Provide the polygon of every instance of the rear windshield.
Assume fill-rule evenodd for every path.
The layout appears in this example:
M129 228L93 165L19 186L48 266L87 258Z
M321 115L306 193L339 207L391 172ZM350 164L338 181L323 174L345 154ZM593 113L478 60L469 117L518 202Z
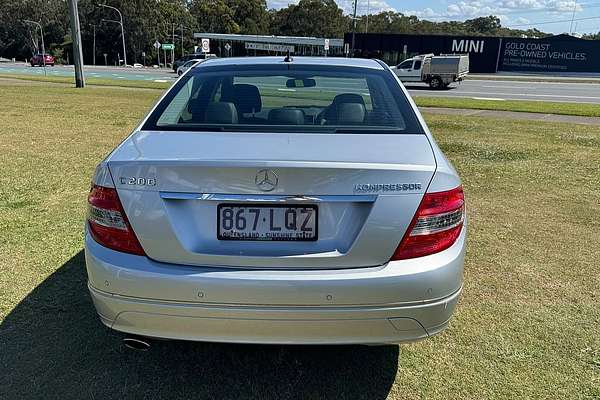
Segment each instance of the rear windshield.
M179 80L151 114L143 128L147 130L177 130L256 131L271 132L292 131L350 133L359 132L399 132L422 133L422 129L412 108L390 71L359 68L321 67L296 65L211 67L207 65L195 68Z

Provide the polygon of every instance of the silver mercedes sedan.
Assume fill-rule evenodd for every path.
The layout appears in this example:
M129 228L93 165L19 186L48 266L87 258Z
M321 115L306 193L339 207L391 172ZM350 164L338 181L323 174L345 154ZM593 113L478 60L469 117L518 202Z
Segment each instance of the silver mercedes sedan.
M199 341L288 344L382 344L420 340L440 332L448 325L461 292L466 238L466 220L463 190L457 173L441 152L406 90L386 65L376 60L333 58L285 57L211 59L190 69L169 89L135 130L97 166L89 195L85 240L85 251L90 293L103 324L142 342L151 337Z

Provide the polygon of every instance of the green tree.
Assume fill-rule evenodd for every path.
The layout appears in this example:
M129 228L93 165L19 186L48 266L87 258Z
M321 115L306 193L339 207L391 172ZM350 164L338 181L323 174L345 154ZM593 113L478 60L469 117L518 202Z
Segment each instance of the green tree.
M270 18L266 6L266 0L225 0L226 3L233 12L233 19L236 21L240 28L239 32L243 34L268 34Z
M277 11L272 11L272 20L271 33L278 35L301 36L310 36L336 38L343 37L343 35L349 28L349 18L343 15L343 11L337 5L334 0L302 0L296 5L292 5Z
M196 25L199 31L204 32L227 33L240 33L240 27L235 18L235 11L223 0L192 0L190 7L191 16L195 19Z
M495 16L489 16L485 17L480 17L473 19L468 20L463 23L467 31L472 33L484 35L494 35L498 32L501 27L501 23L499 18Z

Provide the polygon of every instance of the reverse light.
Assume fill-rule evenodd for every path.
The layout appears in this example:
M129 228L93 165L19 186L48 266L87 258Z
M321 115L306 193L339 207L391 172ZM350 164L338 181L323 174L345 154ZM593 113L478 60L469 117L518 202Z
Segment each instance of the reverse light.
M116 189L93 185L88 196L88 215L87 219L90 233L96 242L106 247L119 251L137 255L146 255L127 219L117 193Z
M425 194L417 211L405 235L391 258L392 261L420 257L436 253L447 249L458 239L463 225L465 212L463 188L460 186L452 190Z

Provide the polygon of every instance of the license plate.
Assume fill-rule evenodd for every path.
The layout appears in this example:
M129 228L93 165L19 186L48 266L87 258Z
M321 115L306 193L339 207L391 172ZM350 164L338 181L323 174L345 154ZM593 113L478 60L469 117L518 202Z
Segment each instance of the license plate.
M272 205L226 204L219 204L217 208L217 236L219 240L283 241L316 241L318 237L318 209L316 205L288 205L276 204Z

